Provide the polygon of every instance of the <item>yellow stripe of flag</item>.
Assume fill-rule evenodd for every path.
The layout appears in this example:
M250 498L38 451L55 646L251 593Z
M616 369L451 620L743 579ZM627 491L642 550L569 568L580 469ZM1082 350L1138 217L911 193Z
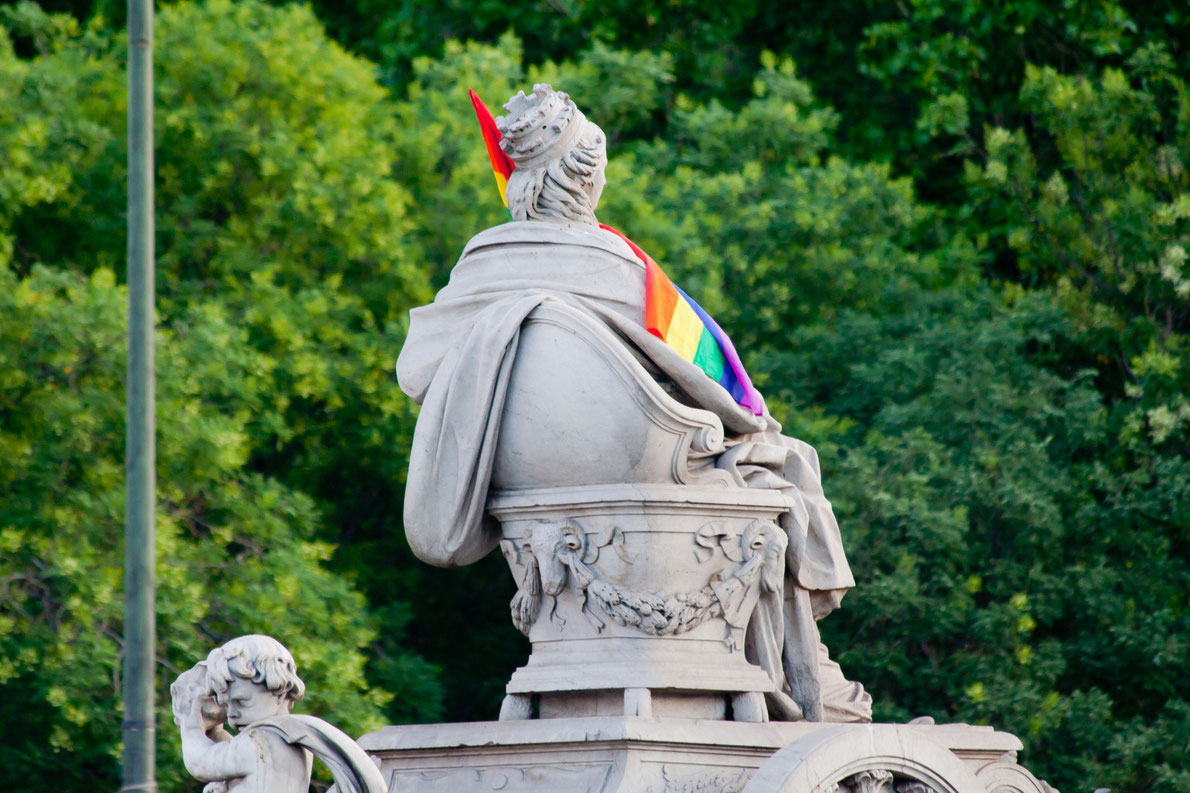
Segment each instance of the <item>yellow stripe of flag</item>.
M506 195L508 180L503 174L497 171L493 171L498 187L500 195L505 206L508 206Z
M680 297L676 302L674 313L666 337L666 343L688 361L693 361L703 329L703 324L686 300Z

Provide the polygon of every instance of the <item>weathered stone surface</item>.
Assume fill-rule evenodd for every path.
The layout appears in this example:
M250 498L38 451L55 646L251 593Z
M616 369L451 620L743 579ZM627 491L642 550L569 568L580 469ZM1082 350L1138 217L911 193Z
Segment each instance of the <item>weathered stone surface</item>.
M1016 752L1010 751L980 769L976 777L983 783L989 793L1058 793L1049 784L1036 778L1025 768L1016 762Z
M1049 793L1044 787L1013 787L1005 780L1033 778L1012 759L1021 746L1015 736L980 726L835 725L781 722L750 724L742 722L605 717L391 727L362 737L359 742L379 761L391 791L439 790L466 793L499 790L509 793L652 793L690 791L705 793L825 793L832 790L855 793Z
M677 703L678 692L767 693L773 690L772 678L744 658L746 622L761 595L766 572L779 593L784 569L785 536L773 522L784 505L779 495L761 490L744 499L738 493L665 485L605 486L530 491L492 498L490 509L504 525L506 559L521 586L512 609L534 646L528 663L514 674L507 688L510 694L543 694L541 715L600 715L591 696L570 698L574 707L567 712L561 692L615 691L613 703L624 689L651 689L655 703L668 694L668 705ZM706 705L687 697L693 710L669 710L674 717L713 718ZM723 695L711 707L725 715Z

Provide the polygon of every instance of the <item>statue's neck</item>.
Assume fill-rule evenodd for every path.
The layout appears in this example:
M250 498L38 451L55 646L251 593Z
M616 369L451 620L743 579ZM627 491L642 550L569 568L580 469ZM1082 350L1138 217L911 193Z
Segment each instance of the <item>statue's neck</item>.
M584 230L590 230L599 228L598 220L592 215L590 220L580 220L568 218L550 217L540 217L531 219L531 222L540 222L563 228L572 228Z

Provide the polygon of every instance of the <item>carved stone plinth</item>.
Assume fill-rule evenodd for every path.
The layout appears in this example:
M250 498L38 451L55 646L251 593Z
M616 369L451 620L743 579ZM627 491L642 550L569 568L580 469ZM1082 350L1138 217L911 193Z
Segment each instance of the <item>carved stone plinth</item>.
M595 717L390 727L360 738L360 744L379 762L390 793L770 793L1057 793L1015 762L1021 742L1011 734L971 725L834 725L799 722L750 723L625 717Z
M602 486L501 493L489 501L489 511L500 520L505 538L501 545L521 589L514 603L514 619L533 641L529 662L512 676L502 719L529 715L537 696L537 716L651 715L709 719L764 720L763 693L774 690L771 678L744 658L744 631L761 591L766 564L779 587L783 571L784 535L774 522L787 505L779 493L655 485Z

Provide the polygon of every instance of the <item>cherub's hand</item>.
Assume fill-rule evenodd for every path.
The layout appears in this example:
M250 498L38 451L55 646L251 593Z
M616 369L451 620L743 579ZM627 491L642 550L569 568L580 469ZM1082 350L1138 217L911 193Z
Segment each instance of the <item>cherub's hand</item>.
M201 716L199 704L207 689L205 664L199 663L179 676L170 687L172 709L175 723L181 728L196 727Z
M214 695L209 692L200 702L200 713L202 724L202 730L215 740L224 740L230 737L223 729L227 716L227 709L216 701ZM222 737L217 736L216 733L222 733Z
M228 787L228 783L224 780L218 780L206 784L203 789L203 793L227 793Z
M208 686L205 663L201 662L180 675L170 688L175 723L183 729L197 729L205 733L224 724L226 713L216 702Z

